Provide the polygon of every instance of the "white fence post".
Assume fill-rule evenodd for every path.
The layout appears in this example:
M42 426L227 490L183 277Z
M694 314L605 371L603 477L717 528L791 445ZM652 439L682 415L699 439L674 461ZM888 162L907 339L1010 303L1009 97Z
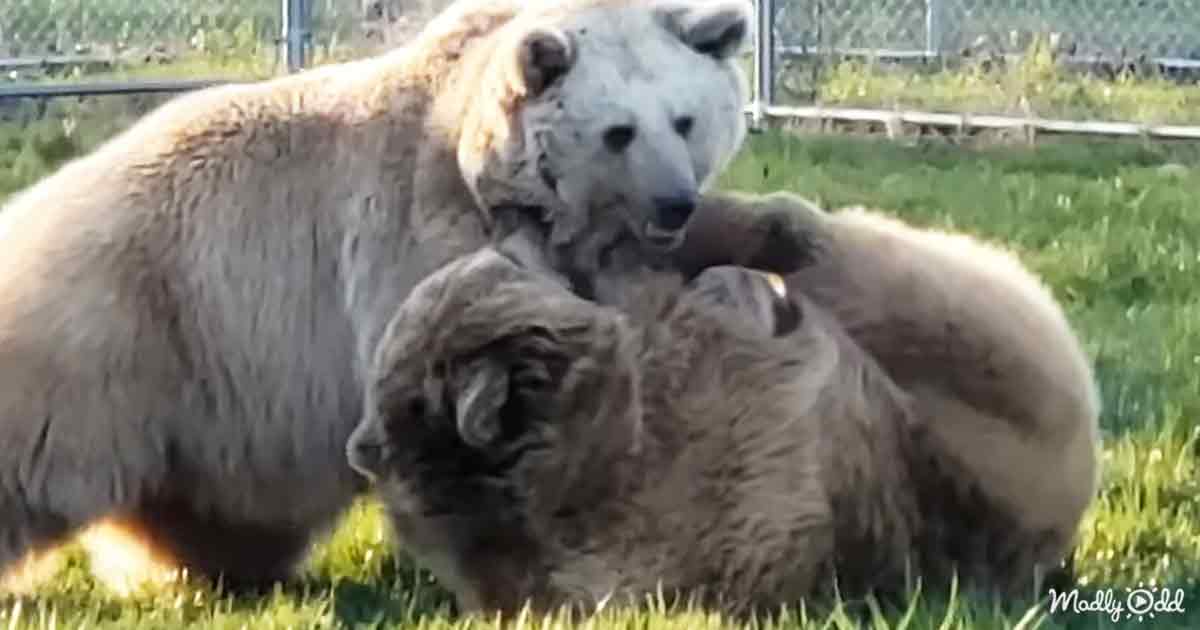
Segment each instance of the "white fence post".
M754 99L753 122L755 127L760 127L765 117L765 110L774 104L774 71L773 64L775 48L774 27L775 0L756 0L757 23L754 46Z
M940 11L941 7L941 0L925 0L925 47L926 59L930 60L940 55L941 41L941 28L942 16Z
M293 73L300 71L308 64L307 49L310 33L310 13L307 0L281 0L283 56L288 72Z

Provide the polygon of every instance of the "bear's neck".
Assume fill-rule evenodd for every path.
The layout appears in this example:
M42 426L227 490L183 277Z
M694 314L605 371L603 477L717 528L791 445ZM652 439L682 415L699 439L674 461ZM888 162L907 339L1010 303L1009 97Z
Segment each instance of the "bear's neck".
M635 583L650 576L661 578L671 585L685 579L690 570L707 562L708 558L686 558L696 550L685 548L703 537L702 531L717 526L723 515L695 489L707 483L694 475L709 454L735 452L702 422L693 426L691 418L680 418L678 407L668 401L692 394L697 381L688 368L705 347L680 348L663 342L679 329L676 321L656 322L664 314L672 311L681 291L662 286L667 283L678 285L678 280L654 273L636 275L625 289L622 309L632 321L655 322L638 327L632 344L639 359L641 412L637 450L612 457L589 459L568 494L574 499L571 509L555 515L556 524L545 530L561 533L557 542L565 551L566 563L599 561L606 566L639 566L638 575L623 576Z
M832 406L817 415L827 419L824 431L830 438L830 447L823 457L824 484L829 494L835 531L835 561L841 582L847 590L857 591L878 585L903 584L908 563L915 569L919 559L911 554L916 547L922 526L919 502L919 486L916 438L919 432L905 398L894 391L889 381L872 365L860 365L859 394L856 398L835 397ZM854 353L842 360L854 363L869 360Z

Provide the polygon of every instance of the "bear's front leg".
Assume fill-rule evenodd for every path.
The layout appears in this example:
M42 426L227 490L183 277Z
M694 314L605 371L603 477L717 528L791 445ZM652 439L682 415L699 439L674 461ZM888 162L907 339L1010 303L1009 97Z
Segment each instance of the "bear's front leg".
M560 252L550 246L549 229L535 214L536 210L519 207L502 207L493 210L495 229L492 239L494 249L521 267L531 270L579 295L588 295L592 294L591 279L574 272L573 259L564 259Z
M684 241L671 255L679 269L690 279L709 267L732 265L784 275L796 272L814 263L826 238L825 213L814 204L796 195L780 192L757 196L734 192L713 192L705 195L688 225Z

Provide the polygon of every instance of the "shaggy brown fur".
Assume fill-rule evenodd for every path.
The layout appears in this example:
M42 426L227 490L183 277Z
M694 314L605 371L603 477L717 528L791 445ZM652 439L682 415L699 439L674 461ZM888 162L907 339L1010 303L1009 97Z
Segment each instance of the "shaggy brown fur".
M589 607L612 595L623 600L652 593L660 581L666 593L703 591L733 608L774 606L809 594L833 556L842 531L875 558L878 571L902 566L917 519L903 449L907 426L903 394L818 310L804 312L791 331L762 309L742 310L726 302L761 303L771 290L764 279L742 279L738 268L713 268L696 279L697 291L686 292L666 275L649 273L629 284L628 300L617 310L586 302L491 250L449 264L413 291L381 343L365 419L350 441L352 465L378 479L400 538L456 593L465 609L514 612L528 599L538 609L569 603ZM428 358L423 365L395 359L418 354Z
M344 442L360 416L363 376L382 329L407 291L429 269L488 242L490 208L507 205L538 206L563 228L556 237L598 250L620 228L676 244L682 231L661 223L664 208L677 213L725 165L741 141L744 82L731 57L748 32L748 8L736 0L672 3L601 0L531 3L503 0L462 0L436 19L410 45L385 55L255 84L220 87L186 95L153 112L129 130L14 198L0 215L0 443L0 575L31 551L52 546L97 519L112 518L86 540L100 547L113 531L147 544L151 557L209 574L224 573L227 583L255 583L286 576L315 532L330 524L364 484L345 463ZM717 257L750 257L757 244L727 243ZM609 134L613 124L634 132Z
M453 262L420 285L396 315L378 350L365 416L347 447L353 467L377 479L401 539L456 592L465 608L512 612L527 600L541 608L567 603L590 607L610 595L642 597L662 583L668 592L697 592L733 610L772 607L810 594L834 575L848 591L900 589L911 576L942 583L957 568L972 586L1008 590L1028 585L1036 567L1053 566L1066 552L1096 485L1096 401L1089 374L1057 308L1017 264L980 245L862 216L826 215L795 198L774 195L763 201L813 223L815 267L788 277L788 286L801 288L809 278L820 301L797 291L782 307L765 281L735 267L705 270L690 292L665 273L627 274L618 310L591 304L489 250ZM890 252L888 271L845 286L847 301L866 295L906 296L909 302L875 301L876 337L827 280L860 271L852 244L867 234L905 244ZM1018 402L1059 397L1076 404L1042 415L1012 415ZM1044 471L1037 488L1009 486L1022 474L988 468L988 462ZM1014 324L987 316L991 305L967 299L988 292L1021 318ZM988 345L1012 342L1012 326L1024 327L1043 344L1014 351ZM956 298L954 280L975 277L988 285ZM1044 377L1032 390L1017 388L1034 368ZM725 197L723 203L756 205L743 197ZM879 254L863 253L865 265L880 264ZM981 381L991 386L974 390L956 384ZM943 259L965 248L973 257ZM419 354L424 365L401 360Z

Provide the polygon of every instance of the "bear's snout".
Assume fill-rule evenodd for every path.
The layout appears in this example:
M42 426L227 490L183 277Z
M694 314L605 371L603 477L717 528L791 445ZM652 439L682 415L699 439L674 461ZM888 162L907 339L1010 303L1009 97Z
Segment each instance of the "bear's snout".
M654 198L653 202L655 210L655 222L659 228L671 231L680 230L687 223L697 206L697 196L693 193L674 195Z

